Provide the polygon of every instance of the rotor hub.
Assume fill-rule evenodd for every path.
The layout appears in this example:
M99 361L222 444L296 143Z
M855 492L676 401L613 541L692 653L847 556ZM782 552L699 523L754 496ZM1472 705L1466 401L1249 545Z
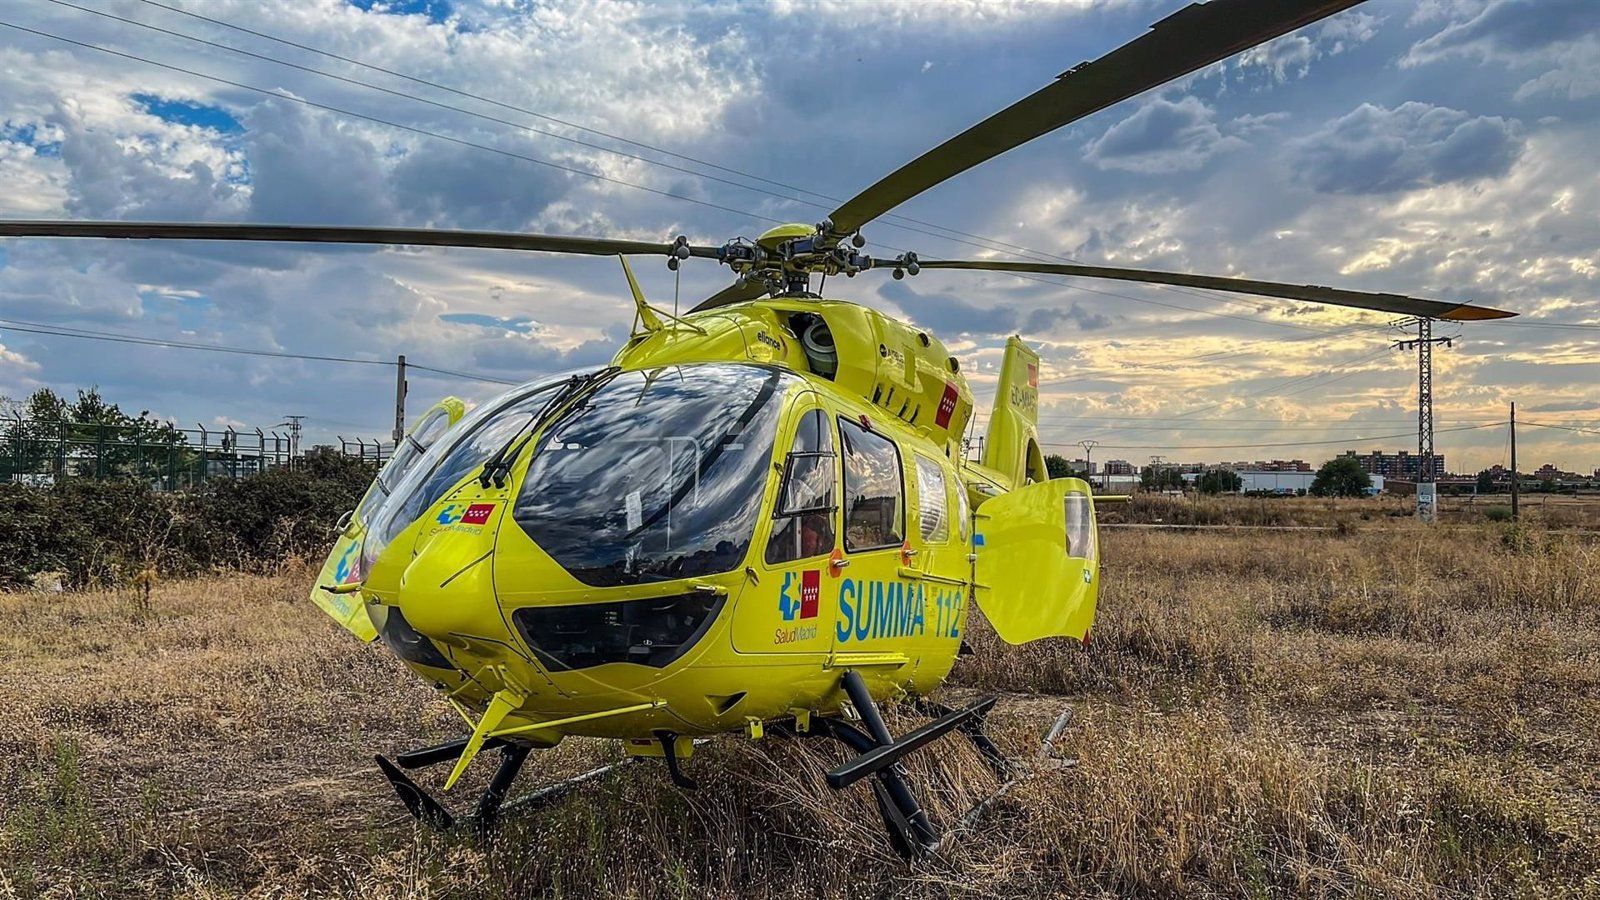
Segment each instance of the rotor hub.
M763 285L775 295L808 293L811 275L853 275L869 269L893 266L896 279L919 272L916 254L907 252L891 260L877 259L857 251L865 245L865 238L858 232L851 234L847 245L833 230L832 223L826 220L814 226L797 223L779 225L763 233L753 241L740 237L728 242L719 250L719 260L734 270L741 285L753 283Z

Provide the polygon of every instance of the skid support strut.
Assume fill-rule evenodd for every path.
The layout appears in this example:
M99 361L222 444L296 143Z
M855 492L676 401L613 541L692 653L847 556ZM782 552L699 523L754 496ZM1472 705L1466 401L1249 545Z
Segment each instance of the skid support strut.
M468 741L462 739L444 744L402 754L397 757L399 766L382 755L375 756L378 765L412 815L427 826L441 831L453 830L459 823L446 807L410 778L402 769L415 769L457 759ZM477 832L484 832L493 827L511 786L531 751L530 746L498 740L494 745L501 751L501 761L489 785L480 796L473 811L465 823Z
M824 719L828 734L855 750L858 755L827 774L827 783L834 789L842 789L868 776L875 776L871 787L895 849L906 858L922 857L938 846L939 834L911 792L899 762L906 755L971 722L981 728L982 717L994 703L994 698L986 698L964 709L946 711L932 722L918 728L896 741L891 735L860 674L852 669L842 676L841 685L861 719L865 732L838 718Z

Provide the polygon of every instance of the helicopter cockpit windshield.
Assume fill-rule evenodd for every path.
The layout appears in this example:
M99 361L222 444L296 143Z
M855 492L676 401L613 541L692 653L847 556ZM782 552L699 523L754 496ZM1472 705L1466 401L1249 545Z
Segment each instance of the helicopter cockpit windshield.
M541 437L514 509L515 520L527 535L580 582L595 586L616 586L703 576L732 570L741 564L754 536L785 391L800 380L791 374L758 366L707 364L620 373L552 424Z

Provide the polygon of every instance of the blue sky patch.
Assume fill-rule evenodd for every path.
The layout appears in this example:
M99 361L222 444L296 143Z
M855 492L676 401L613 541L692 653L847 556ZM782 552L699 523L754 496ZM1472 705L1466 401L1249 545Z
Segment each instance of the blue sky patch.
M61 145L59 141L42 140L36 123L29 123L18 125L8 121L0 125L0 140L31 146L38 155L44 157L60 157Z
M139 297L148 310L165 318L170 317L182 329L188 331L198 330L209 323L209 315L215 311L217 305L211 298L196 291L146 286L139 290Z
M402 15L423 15L436 24L445 22L452 10L449 0L346 0L352 5L364 11Z
M234 116L221 107L182 100L174 100L147 93L136 93L131 95L133 100L141 105L148 113L168 122L211 129L224 134L242 133L244 127Z
M535 320L528 318L497 317L479 313L451 313L439 315L440 320L449 323L470 325L497 330L511 331L520 334L530 334L539 326Z

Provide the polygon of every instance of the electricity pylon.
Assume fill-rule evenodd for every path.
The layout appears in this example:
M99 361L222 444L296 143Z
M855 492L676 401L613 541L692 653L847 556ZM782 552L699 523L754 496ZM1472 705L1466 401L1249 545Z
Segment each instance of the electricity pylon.
M1417 496L1416 516L1422 521L1432 523L1436 517L1436 479L1435 464L1434 441L1432 347L1438 342L1450 347L1458 336L1433 337L1432 332L1432 319L1420 317L1395 324L1400 327L1415 323L1417 330L1417 338L1398 341L1393 345L1398 349L1405 350L1416 348L1418 355L1418 467L1416 484Z

